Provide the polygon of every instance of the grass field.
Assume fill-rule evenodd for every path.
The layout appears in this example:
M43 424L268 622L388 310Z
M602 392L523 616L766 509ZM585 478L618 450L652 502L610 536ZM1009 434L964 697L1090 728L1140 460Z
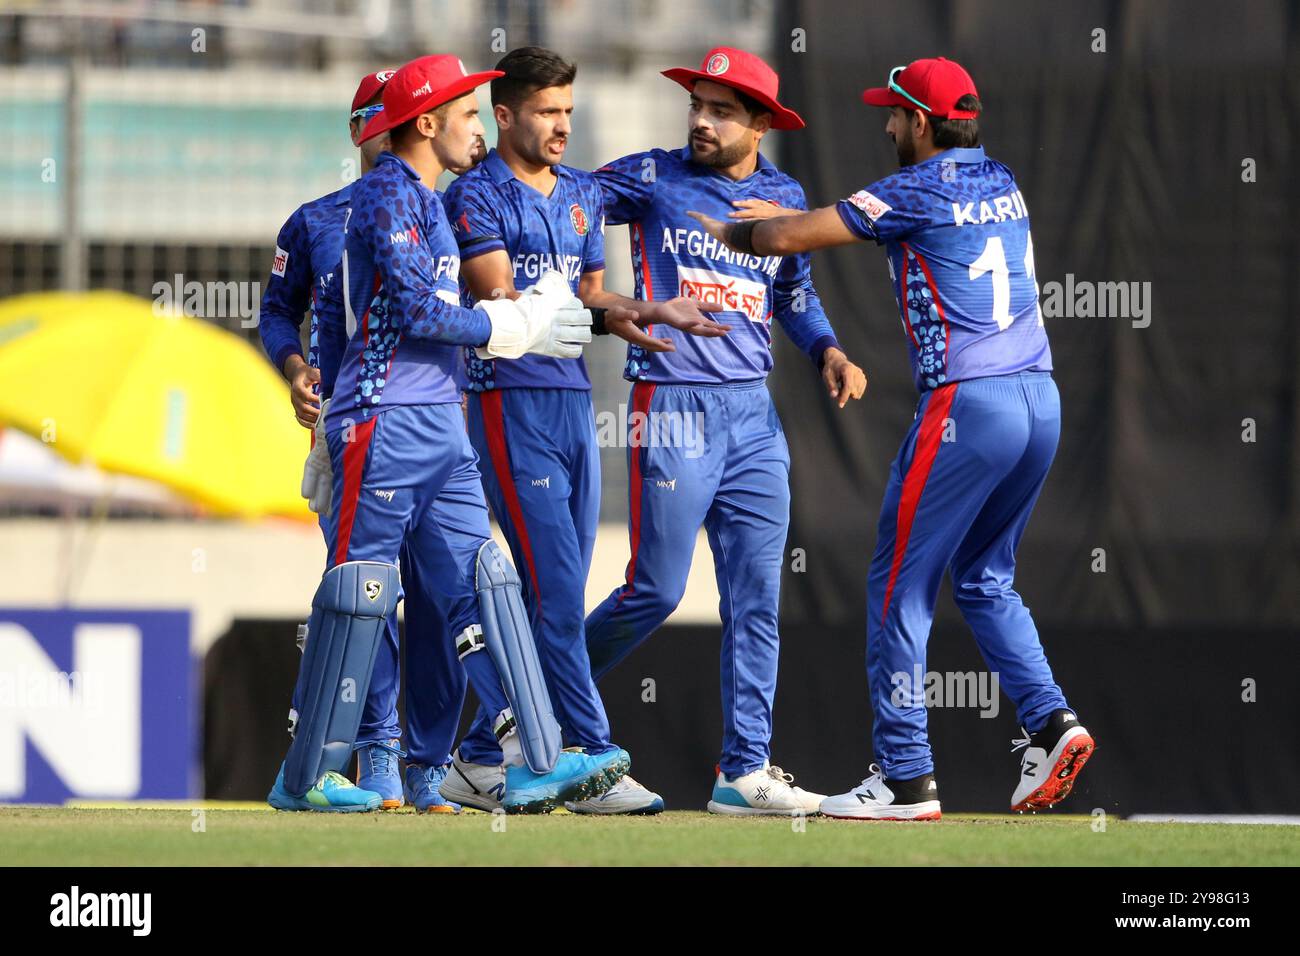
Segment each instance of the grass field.
M277 813L255 805L205 804L200 815L195 809L13 808L0 810L0 864L11 865L786 865L1084 865L1109 866L1208 865L1294 865L1300 861L1300 826L1106 822L1105 832L1095 832L1090 817L1055 815L1036 817L948 815L941 822L921 824L863 823L822 819L730 819L697 812L670 812L651 818L590 818L558 813L545 817L506 817L475 813L419 817L409 811L359 815Z

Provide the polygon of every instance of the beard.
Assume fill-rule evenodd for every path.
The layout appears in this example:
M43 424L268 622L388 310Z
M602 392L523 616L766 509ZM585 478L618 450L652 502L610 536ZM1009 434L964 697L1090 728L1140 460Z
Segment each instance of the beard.
M726 146L719 144L713 153L701 154L695 147L693 136L690 143L691 159L701 165L716 168L724 168L734 166L744 160L749 153L749 146L742 141Z
M916 150L915 143L909 127L905 137L895 140L895 144L900 167L907 167L915 164L916 160Z

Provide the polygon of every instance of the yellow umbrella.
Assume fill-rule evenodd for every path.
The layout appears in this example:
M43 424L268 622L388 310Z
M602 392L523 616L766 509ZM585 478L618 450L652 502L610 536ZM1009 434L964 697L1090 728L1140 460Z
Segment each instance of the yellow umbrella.
M53 292L28 293L0 299L0 346L12 339L37 329L50 322L128 308L136 311L144 299L111 289L83 293Z
M29 295L24 303L0 303L0 420L34 435L74 462L88 461L103 470L158 480L219 514L247 517L274 515L311 519L299 491L301 468L310 440L291 414L284 384L257 350L238 337L208 323L184 316L156 317L149 301L119 294L91 293L83 296L51 295L46 311Z

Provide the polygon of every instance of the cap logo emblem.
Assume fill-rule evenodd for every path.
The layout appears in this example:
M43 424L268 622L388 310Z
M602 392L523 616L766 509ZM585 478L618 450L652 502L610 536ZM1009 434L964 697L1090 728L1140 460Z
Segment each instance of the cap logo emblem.
M388 82L392 77L396 71L394 70L384 70L386 71L381 71L375 74L375 79L382 83Z
M726 73L729 68L729 59L727 55L723 53L716 53L709 58L706 67L706 72L711 75L720 75Z

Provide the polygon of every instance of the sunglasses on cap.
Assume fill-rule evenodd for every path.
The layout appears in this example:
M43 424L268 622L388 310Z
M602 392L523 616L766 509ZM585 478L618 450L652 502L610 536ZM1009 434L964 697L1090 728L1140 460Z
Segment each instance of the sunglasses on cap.
M383 111L383 104L375 104L375 105L359 108L351 113L350 119L359 119L365 122L369 120L374 115Z
M897 83L895 77L907 67L904 66L896 66L890 72L887 84L888 89L902 96L928 114L932 113L931 108L908 93Z

